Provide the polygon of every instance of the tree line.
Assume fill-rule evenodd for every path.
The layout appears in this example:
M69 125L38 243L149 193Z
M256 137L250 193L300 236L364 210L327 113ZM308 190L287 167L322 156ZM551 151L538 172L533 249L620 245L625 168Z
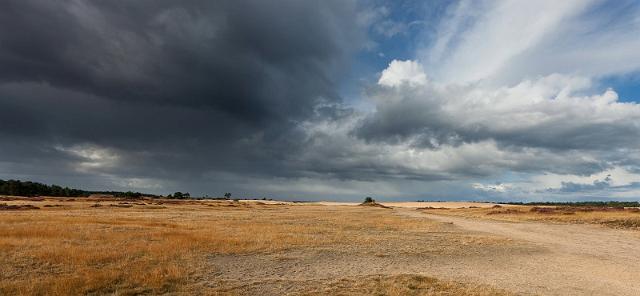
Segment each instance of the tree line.
M4 180L0 179L0 195L20 196L31 197L40 196L63 197L87 197L94 194L103 195L108 195L123 198L139 198L143 197L160 198L164 197L171 199L189 199L193 197L187 192L177 192L165 196L152 194L129 191L124 192L118 191L90 191L54 185L49 185L41 183L29 181L11 180ZM224 199L231 199L231 193L224 193ZM213 199L223 199L221 198L211 198Z
M25 196L31 197L32 196L42 196L69 197L78 197L91 195L87 191L54 185L48 185L36 182L15 180L4 180L0 179L0 194L4 195Z
M500 202L506 204L518 205L539 206L562 206L585 207L611 207L615 208L634 207L640 207L640 202L634 201L577 201L575 202Z
M115 197L132 198L139 198L143 196L156 197L160 197L160 196L129 191L125 192L115 191L90 191L54 185L49 185L37 182L14 180L4 180L0 179L0 195L23 196L29 197L40 196L65 197L87 197L93 194L100 194L111 195Z

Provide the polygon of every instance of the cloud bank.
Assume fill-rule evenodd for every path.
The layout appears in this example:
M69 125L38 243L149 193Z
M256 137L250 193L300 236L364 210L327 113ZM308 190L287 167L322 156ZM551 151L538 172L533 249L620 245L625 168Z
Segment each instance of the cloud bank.
M548 199L637 198L640 194L640 105L606 85L607 78L634 76L640 68L640 6L633 2L565 1L537 1L525 4L511 1L459 1L442 8L437 18L411 21L392 19L393 3L326 1L317 2L279 1L278 5L262 1L158 1L114 2L21 0L0 5L0 178L19 178L93 189L119 189L166 193L178 190L213 195L231 191L236 195L298 199L358 199L368 195L391 199ZM400 42L401 38L417 38L411 44L419 44L410 59L391 58L377 73L358 73L352 67L360 55L385 49L385 42ZM360 94L344 94L345 85L360 85Z

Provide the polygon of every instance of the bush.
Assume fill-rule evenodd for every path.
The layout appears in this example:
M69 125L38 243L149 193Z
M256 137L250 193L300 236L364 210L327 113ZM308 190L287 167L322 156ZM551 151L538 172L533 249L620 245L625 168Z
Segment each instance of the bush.
M188 199L192 196L189 195L191 194L187 192L185 193L180 192L176 192L172 195L170 195L166 198L175 199Z
M138 192L126 191L128 192L120 193L119 193L114 196L130 199L135 199L140 198L142 197L142 193Z
M373 203L376 201L371 197L365 197L364 202L365 203Z

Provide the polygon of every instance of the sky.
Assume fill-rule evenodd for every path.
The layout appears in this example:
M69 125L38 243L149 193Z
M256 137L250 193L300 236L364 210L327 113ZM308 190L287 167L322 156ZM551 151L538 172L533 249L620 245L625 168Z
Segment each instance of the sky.
M220 196L229 191L235 196L295 200L359 200L368 195L380 200L478 200L511 201L640 200L640 2L629 0L506 1L250 0L183 0L98 1L78 0L9 0L0 2L0 179L20 179L93 190L128 190L159 194L184 191L196 196Z

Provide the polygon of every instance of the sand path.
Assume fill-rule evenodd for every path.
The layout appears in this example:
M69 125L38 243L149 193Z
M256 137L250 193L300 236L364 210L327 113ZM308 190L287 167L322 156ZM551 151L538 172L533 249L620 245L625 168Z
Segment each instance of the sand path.
M442 277L464 279L487 283L525 294L562 295L640 295L640 234L636 231L607 229L600 226L538 223L519 223L472 219L433 214L422 213L414 210L395 208L396 214L413 217L423 217L446 223L452 223L456 226L471 232L483 232L528 242L540 247L545 251L526 255L491 256L472 261L458 262L451 262L449 270L432 266L434 275Z
M382 257L358 246L323 249L298 249L267 254L227 255L212 255L207 259L209 273L205 274L201 280L204 285L216 285L221 281L226 281L227 285L236 286L240 294L253 295L271 295L300 294L301 287L312 287L338 282L343 278L361 278L374 275L418 274L445 280L485 284L504 289L519 295L640 295L640 232L611 229L599 226L540 223L519 223L465 218L425 213L414 208L394 207L389 214L414 219L428 219L447 224L443 233L425 233L408 237L391 238L387 247L380 245L375 252L382 252ZM467 253L404 253L395 249L405 244L412 246L436 244L439 236L449 232L453 233L507 238L513 243L502 246L480 246L474 248L472 244L460 249Z

